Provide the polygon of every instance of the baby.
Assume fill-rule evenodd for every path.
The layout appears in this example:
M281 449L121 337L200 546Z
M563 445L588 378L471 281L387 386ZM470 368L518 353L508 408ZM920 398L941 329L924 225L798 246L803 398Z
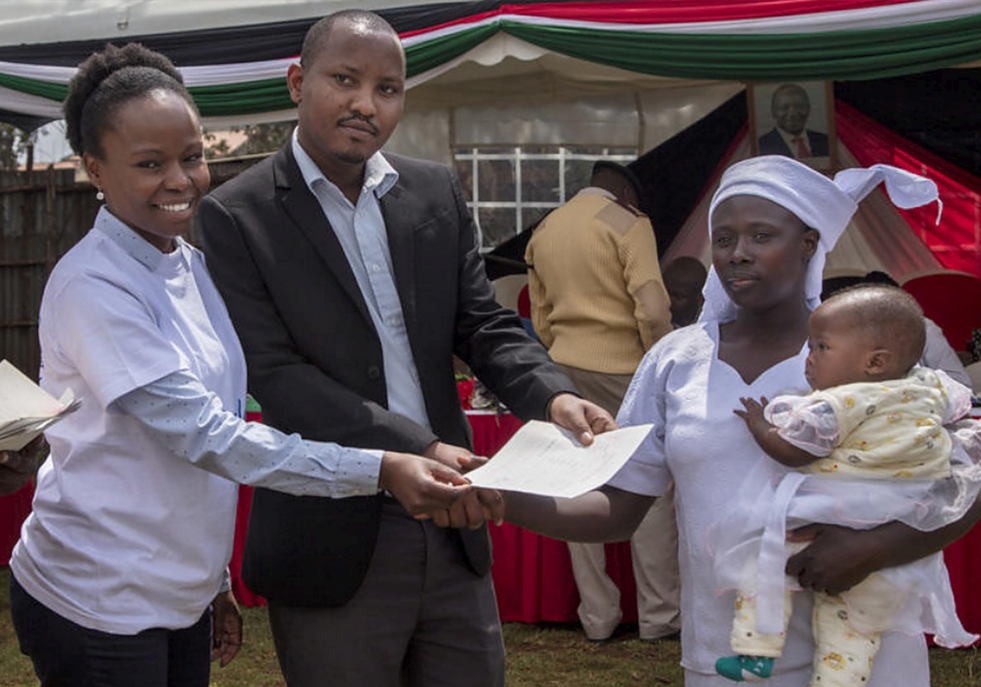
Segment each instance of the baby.
M779 396L770 402L742 399L744 409L735 409L763 450L782 465L799 470L784 477L762 519L771 521L776 508L783 526L788 518L869 527L896 519L922 530L933 530L957 519L964 488L978 490L952 479L952 439L944 427L965 415L970 407L970 391L941 372L915 366L922 353L925 338L923 313L913 298L894 286L871 285L840 291L816 309L809 320L809 352L805 373L813 392L805 396ZM815 592L813 625L816 648L811 686L866 685L883 631L914 626L927 617L916 629L935 632L938 642L949 646L972 643L977 637L966 632L957 620L946 572L938 555L897 568L899 574L875 574L838 597ZM753 560L745 560L737 582L738 594L730 648L738 655L719 658L716 672L734 681L759 681L770 676L774 661L782 654L785 627L790 611L790 590L778 582L784 601L767 599L762 589L770 584L762 574L767 535L759 533ZM780 537L779 561L806 545L784 548ZM770 604L768 622L759 622L765 604ZM825 486L813 488L814 481L804 474L818 479ZM794 505L799 499L809 506Z

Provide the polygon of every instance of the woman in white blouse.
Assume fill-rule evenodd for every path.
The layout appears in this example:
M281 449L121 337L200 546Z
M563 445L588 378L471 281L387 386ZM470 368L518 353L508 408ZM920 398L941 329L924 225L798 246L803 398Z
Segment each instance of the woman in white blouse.
M353 498L387 489L415 515L445 508L470 488L457 472L420 456L354 449L303 440L242 419L246 380L243 354L223 304L207 272L202 254L181 240L209 183L199 117L179 73L165 57L133 43L122 48L109 47L85 60L70 85L65 111L69 139L104 201L93 228L56 266L45 289L40 314L41 386L58 397L69 386L82 401L81 409L46 432L52 455L39 471L34 505L12 557L11 607L22 650L31 657L43 687L90 685L207 686L211 659L232 660L241 641L241 620L222 574L231 554L238 481L307 497Z
M621 425L654 424L652 432L622 470L602 489L569 501L505 493L505 519L551 536L580 541L613 541L628 538L652 501L674 482L678 520L682 600L682 648L687 687L721 687L732 683L715 673L716 657L728 654L733 595L719 593L709 543L711 526L749 479L766 479L764 470L752 469L768 459L733 410L742 409L741 398L761 398L808 387L804 374L809 313L818 305L824 259L857 208L857 202L884 178L893 201L907 208L937 199L933 182L885 166L840 172L834 181L787 157L765 156L738 163L724 173L710 209L712 267L705 289L705 302L699 323L668 334L649 352L636 373L617 419ZM834 525L809 525L791 534L792 539L812 542L788 561L786 572L799 580L801 587L834 594L850 588L876 570L923 558L965 534L981 515L981 503L976 503L961 521L927 534L894 522L861 532ZM929 668L923 636L886 633L868 687L929 687ZM812 650L809 594L795 604L783 656L767 683L773 687L804 687L810 683Z

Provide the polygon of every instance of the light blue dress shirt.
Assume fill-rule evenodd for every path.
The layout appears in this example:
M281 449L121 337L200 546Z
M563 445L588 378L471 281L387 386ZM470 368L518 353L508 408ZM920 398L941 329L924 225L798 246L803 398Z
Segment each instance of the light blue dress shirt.
M117 408L135 418L150 436L178 456L208 471L236 482L272 489L294 495L338 498L377 494L382 452L343 447L332 443L307 441L295 434L287 435L263 424L245 422L223 406L221 400L188 370L179 370L123 395L115 403ZM121 222L112 217L110 221L97 223L97 227L134 259L152 271L167 257ZM186 291L189 299L197 293L196 285L188 282ZM177 237L178 248L185 244ZM188 299L188 307L194 307L193 301Z
M386 228L379 200L398 182L398 174L379 152L367 159L361 192L356 205L351 203L336 185L327 179L300 144L294 130L292 150L306 184L317 200L340 243L354 274L382 347L388 406L389 411L403 415L431 430L417 370L412 353L394 276Z

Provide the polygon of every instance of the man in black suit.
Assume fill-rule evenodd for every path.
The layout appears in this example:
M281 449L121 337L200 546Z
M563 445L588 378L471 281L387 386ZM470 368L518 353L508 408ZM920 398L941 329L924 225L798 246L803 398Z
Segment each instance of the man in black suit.
M761 155L775 154L801 159L813 157L826 157L830 154L827 134L805 129L811 107L807 92L798 84L783 84L774 91L771 101L771 112L777 126L759 138L759 151Z
M290 65L287 81L299 115L299 127L283 150L215 190L202 204L199 221L209 266L228 307L247 356L250 389L262 406L265 422L308 438L419 453L453 466L469 454L470 428L460 408L453 375L454 352L521 418L549 418L585 440L615 425L607 412L575 396L575 389L524 331L515 314L500 307L486 278L471 219L458 184L445 166L378 153L402 116L406 59L397 35L383 19L369 12L347 11L318 22L306 35L299 64ZM271 623L281 666L290 686L331 685L504 685L503 647L491 579L489 541L483 519L500 514L499 494L474 492L430 521L413 520L395 500L385 495L334 500L297 498L257 489L253 504L242 575L252 588L269 599Z

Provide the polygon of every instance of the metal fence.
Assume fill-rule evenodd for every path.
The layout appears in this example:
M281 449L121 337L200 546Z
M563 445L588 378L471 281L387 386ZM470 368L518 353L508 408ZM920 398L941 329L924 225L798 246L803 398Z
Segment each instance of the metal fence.
M40 362L37 324L41 299L47 278L55 264L91 227L100 204L90 183L76 181L74 170L48 168L31 172L0 172L0 359L5 358L33 379L37 379ZM260 155L211 163L212 187L216 186L264 157ZM193 243L195 236L193 230L187 238Z

